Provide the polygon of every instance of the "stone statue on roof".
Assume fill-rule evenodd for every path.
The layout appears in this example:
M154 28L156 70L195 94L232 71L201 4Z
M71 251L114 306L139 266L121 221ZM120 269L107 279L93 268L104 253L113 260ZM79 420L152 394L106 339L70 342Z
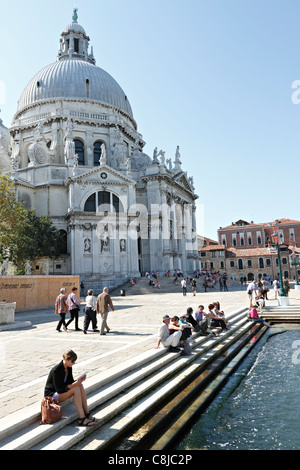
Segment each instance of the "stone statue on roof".
M73 20L75 22L77 22L78 18L78 13L77 15L78 8L74 8L73 13L72 21Z

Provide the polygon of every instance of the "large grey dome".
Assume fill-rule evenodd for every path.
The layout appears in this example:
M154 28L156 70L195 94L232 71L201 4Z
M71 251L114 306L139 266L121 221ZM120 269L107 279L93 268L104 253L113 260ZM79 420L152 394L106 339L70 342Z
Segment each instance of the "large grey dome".
M95 100L103 103L111 105L123 111L133 117L131 106L123 90L113 78L106 72L97 66L87 61L70 58L67 60L61 60L49 65L36 74L28 84L24 90L18 103L18 112L28 106L43 100L58 98L74 98Z

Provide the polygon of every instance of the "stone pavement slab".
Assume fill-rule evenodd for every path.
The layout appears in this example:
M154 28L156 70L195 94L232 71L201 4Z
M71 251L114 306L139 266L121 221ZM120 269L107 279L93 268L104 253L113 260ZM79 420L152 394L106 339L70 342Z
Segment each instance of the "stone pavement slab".
M46 379L51 368L61 360L63 352L68 349L73 349L79 358L73 368L73 374L75 378L87 370L90 378L156 346L158 329L164 314L179 315L191 306L195 309L200 303L206 308L213 301L219 301L225 314L248 306L248 297L246 293L246 287L232 281L228 282L229 292L221 292L217 289L211 289L205 293L202 286L194 297L189 286L187 296L183 296L179 286L175 286L172 278L160 278L161 290L150 288L146 279L139 280L136 286L126 288L126 297L121 296L118 289L110 293L116 310L109 313L108 322L111 332L103 337L91 331L85 334L75 331L72 322L67 332L57 333L56 328L58 318L54 313L54 308L27 311L16 313L15 322L31 322L31 327L0 331L0 418L40 401L43 394ZM290 290L290 303L300 305L300 291ZM270 290L267 305L277 305L273 292ZM83 327L83 313L81 308L79 326Z

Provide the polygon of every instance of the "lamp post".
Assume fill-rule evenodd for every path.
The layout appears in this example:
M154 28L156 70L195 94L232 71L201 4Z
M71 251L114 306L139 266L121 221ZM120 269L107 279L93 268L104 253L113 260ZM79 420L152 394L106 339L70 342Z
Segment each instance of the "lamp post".
M279 277L280 287L279 296L282 297L287 297L286 291L285 291L283 283L281 265L280 253L279 234L279 229L278 224L275 224L272 226L276 229L271 236L275 247L276 247L277 251L278 259Z
M299 266L299 255L296 254L294 250L291 256L291 265L295 267L295 276L296 284L298 287L299 283L299 282L297 270L297 266Z

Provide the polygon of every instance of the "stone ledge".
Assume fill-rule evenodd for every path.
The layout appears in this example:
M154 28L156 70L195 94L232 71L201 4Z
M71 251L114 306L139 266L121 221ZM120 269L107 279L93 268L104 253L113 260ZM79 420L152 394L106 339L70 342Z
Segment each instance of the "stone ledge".
M6 331L16 329L27 328L32 326L32 322L28 321L24 321L26 322L15 322L11 324L0 324L0 331Z

